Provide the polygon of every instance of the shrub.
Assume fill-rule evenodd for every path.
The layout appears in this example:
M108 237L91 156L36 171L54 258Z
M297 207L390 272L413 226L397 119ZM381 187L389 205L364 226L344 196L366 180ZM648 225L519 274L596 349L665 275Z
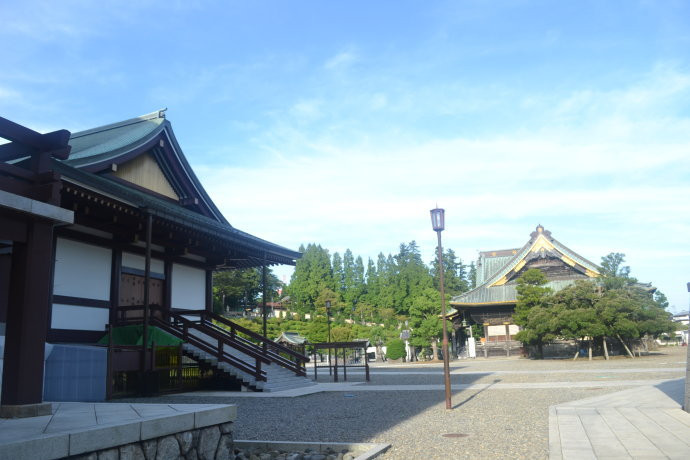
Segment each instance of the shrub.
M387 350L386 355L388 359L395 360L406 356L405 345L404 341L398 338L390 340L387 344Z

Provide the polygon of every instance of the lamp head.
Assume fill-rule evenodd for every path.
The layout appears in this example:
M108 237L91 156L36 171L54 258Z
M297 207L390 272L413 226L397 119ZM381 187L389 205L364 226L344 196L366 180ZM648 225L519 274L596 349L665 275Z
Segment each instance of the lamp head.
M444 209L440 208L435 208L430 211L433 230L438 232L444 230Z

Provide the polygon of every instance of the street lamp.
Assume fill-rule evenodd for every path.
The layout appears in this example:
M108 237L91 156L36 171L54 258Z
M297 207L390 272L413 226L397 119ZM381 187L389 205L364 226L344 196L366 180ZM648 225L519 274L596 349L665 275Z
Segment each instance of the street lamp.
M444 367L445 400L446 406L446 410L452 410L451 397L450 377L449 370L448 341L446 313L446 305L444 289L444 274L443 255L441 233L444 229L444 209L436 208L430 211L433 231L437 232L438 244L438 260L440 280L440 292L442 305L443 337L442 347Z
M328 337L329 348L328 349L328 357L329 375L331 372L331 350L330 346L331 340L331 334L330 317L331 301L327 300L326 302L325 300L325 307L327 315Z

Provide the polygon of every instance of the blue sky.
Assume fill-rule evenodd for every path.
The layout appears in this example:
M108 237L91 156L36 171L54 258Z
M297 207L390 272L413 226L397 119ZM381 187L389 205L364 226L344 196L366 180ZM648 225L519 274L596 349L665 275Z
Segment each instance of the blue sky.
M432 260L435 241L427 212L437 204L446 209L447 223L443 241L468 263L481 250L521 247L539 222L560 241L596 263L608 252L624 252L635 277L660 287L677 311L689 306L685 283L690 280L690 25L690 3L682 1L510 1L348 2L30 1L0 3L2 55L0 69L0 115L43 132L63 128L76 131L140 115L165 107L181 146L210 194L234 226L291 248L313 241L341 254L347 248L364 258L396 252L400 243L417 240L426 261Z

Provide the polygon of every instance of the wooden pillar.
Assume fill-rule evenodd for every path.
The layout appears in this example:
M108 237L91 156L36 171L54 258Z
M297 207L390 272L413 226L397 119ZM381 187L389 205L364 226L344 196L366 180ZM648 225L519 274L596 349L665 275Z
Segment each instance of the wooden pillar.
M506 353L509 358L510 355L510 345L509 340L510 342L509 324L508 322L504 322L505 329L506 345Z
M50 404L41 405L43 397L44 354L51 303L51 283L53 244L53 224L45 221L37 220L27 224L26 242L14 242L12 250L12 265L11 282L8 299L4 368L2 384L2 409L0 413L4 416L21 416L50 414ZM23 406L29 411L24 411L18 406Z
M213 269L207 269L206 272L205 287L205 308L207 312L212 313L213 311Z
M483 323L485 341L484 342L484 357L487 358L488 356L488 329L489 323Z

